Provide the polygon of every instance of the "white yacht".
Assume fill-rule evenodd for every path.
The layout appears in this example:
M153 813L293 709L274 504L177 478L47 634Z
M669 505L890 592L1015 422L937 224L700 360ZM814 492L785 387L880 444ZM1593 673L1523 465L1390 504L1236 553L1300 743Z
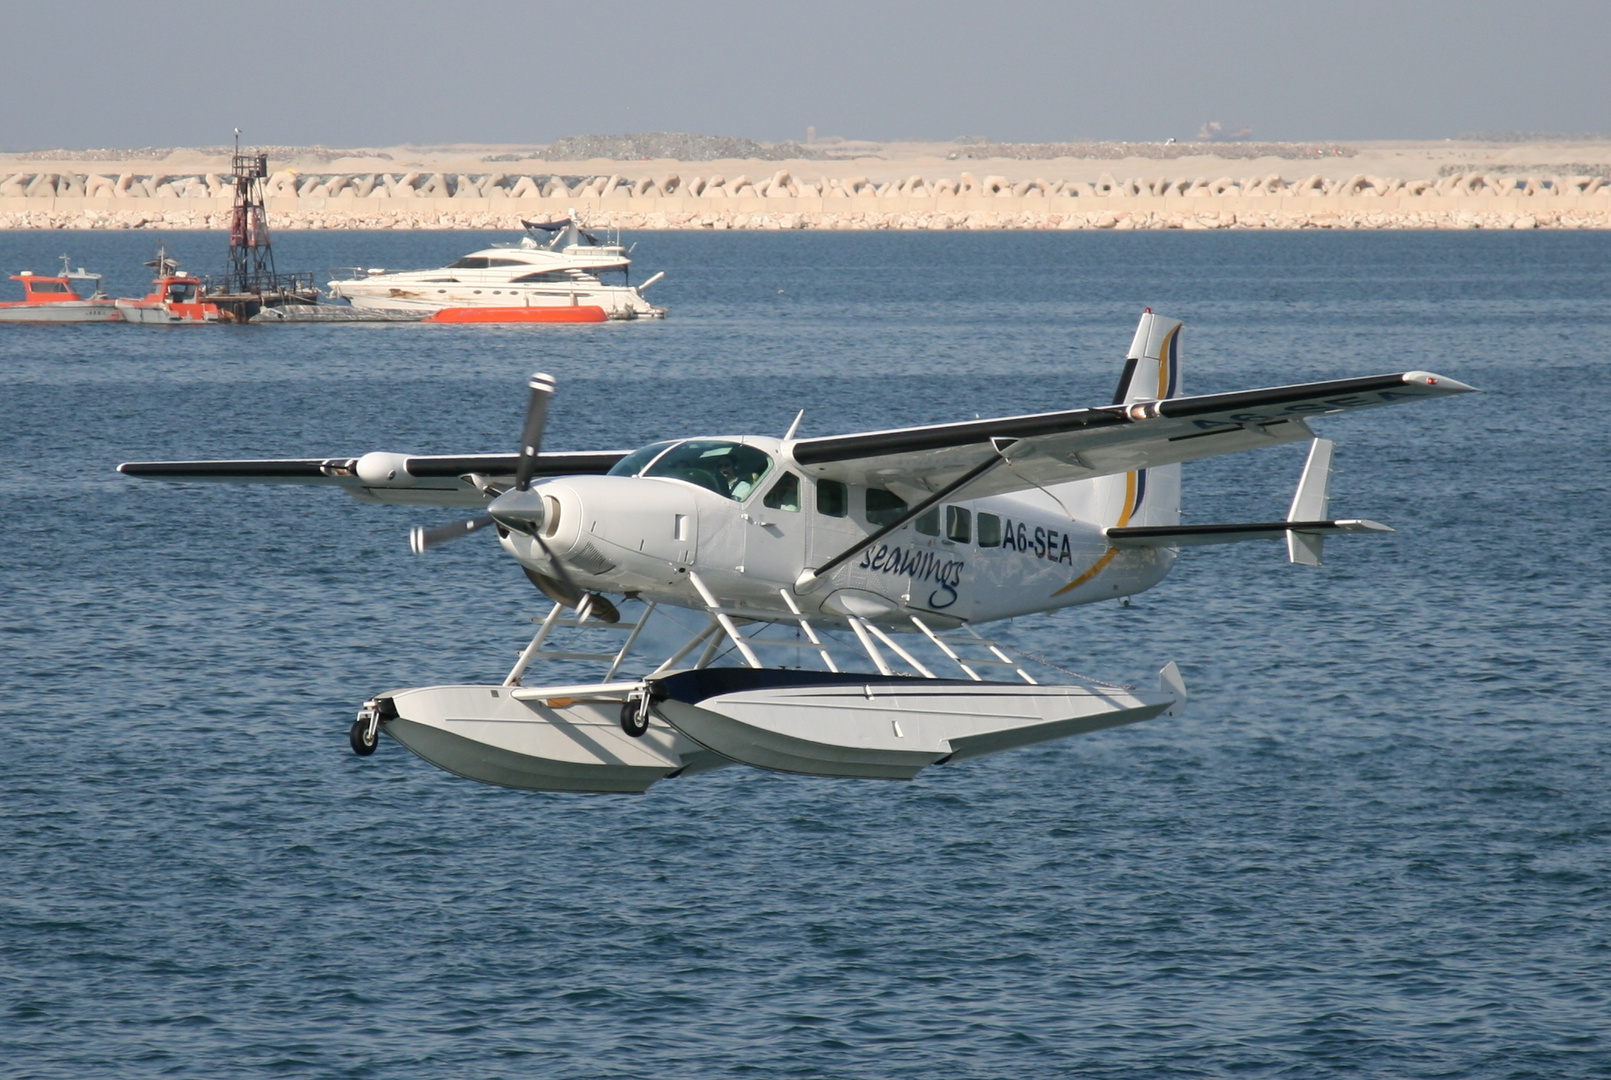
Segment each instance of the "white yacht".
M548 308L570 306L599 308L609 320L664 316L666 309L651 305L641 293L664 276L663 272L636 286L630 284L630 260L618 237L607 234L602 240L581 225L574 214L567 220L544 223L523 222L529 233L516 244L497 245L473 252L439 269L398 272L353 267L353 277L329 282L329 296L346 299L354 308L432 314L453 308Z

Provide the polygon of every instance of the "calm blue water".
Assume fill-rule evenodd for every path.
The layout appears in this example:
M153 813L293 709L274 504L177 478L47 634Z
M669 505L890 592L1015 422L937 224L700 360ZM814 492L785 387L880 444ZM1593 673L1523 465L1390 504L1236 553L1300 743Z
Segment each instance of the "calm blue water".
M1205 1076L1570 1077L1611 1075L1611 838L1607 578L1611 236L1604 234L1080 234L642 235L638 261L672 319L601 327L0 328L0 1074L9 1077L1200 1077ZM345 730L361 700L384 687L501 678L539 599L492 542L464 541L423 560L407 554L406 528L452 515L359 505L333 492L149 485L112 472L126 458L513 450L530 370L560 377L549 448L617 448L679 433L781 432L801 407L810 435L1106 402L1142 306L1186 319L1183 355L1189 393L1426 367L1488 392L1324 422L1340 445L1333 511L1390 522L1394 536L1331 543L1323 569L1289 567L1276 544L1200 549L1138 602L1021 620L1008 636L1083 671L1140 682L1174 657L1195 695L1187 715L932 771L910 784L805 779L738 769L663 784L641 798L539 795L482 787L435 770L388 741L368 760L347 751ZM1198 522L1282 516L1304 451L1291 447L1187 466L1186 506ZM281 268L434 265L479 245L479 234L284 233ZM150 234L0 233L0 269L46 268L65 249L126 295L142 288ZM198 272L222 262L219 235L175 234L169 244Z

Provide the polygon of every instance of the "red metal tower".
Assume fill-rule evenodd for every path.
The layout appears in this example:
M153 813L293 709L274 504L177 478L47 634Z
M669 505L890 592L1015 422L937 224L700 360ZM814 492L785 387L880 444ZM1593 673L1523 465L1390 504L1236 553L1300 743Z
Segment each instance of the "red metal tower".
M264 204L264 183L268 174L266 153L244 154L240 153L240 130L235 129L235 149L232 159L232 176L234 187L230 240L227 292L237 294L274 292L278 287Z

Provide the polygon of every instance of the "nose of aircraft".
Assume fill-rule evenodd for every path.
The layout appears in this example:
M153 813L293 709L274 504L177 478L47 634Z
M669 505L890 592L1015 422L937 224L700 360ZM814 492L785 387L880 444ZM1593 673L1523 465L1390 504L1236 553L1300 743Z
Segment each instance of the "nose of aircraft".
M546 522L547 512L543 496L538 490L530 488L522 489L516 488L505 492L493 500L487 507L488 515L509 530L535 535L542 529Z

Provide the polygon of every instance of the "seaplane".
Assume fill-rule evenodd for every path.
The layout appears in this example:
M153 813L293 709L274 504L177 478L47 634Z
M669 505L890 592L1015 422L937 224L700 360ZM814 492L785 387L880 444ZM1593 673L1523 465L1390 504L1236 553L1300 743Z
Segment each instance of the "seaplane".
M1162 582L1186 547L1263 539L1284 541L1291 563L1319 565L1327 538L1391 532L1375 521L1327 516L1334 442L1316 436L1311 422L1340 413L1472 392L1472 386L1421 370L1200 396L1181 394L1181 322L1148 311L1141 316L1111 403L1061 411L822 437L798 438L799 415L784 436L681 437L630 450L549 453L542 440L556 380L533 374L518 452L429 457L393 452L305 459L125 462L120 472L149 480L290 483L335 487L364 502L474 510L472 517L411 532L415 553L489 529L550 604L502 682L390 689L366 699L348 734L354 752L371 755L383 733L441 769L482 782L539 791L642 792L660 781L738 764L812 776L911 779L927 768L1181 712L1188 692L1174 660L1148 689L1083 677L993 639L982 631L1017 616L1129 597ZM1286 519L1222 524L1181 522L1181 472L1184 462L1301 441L1311 445Z

